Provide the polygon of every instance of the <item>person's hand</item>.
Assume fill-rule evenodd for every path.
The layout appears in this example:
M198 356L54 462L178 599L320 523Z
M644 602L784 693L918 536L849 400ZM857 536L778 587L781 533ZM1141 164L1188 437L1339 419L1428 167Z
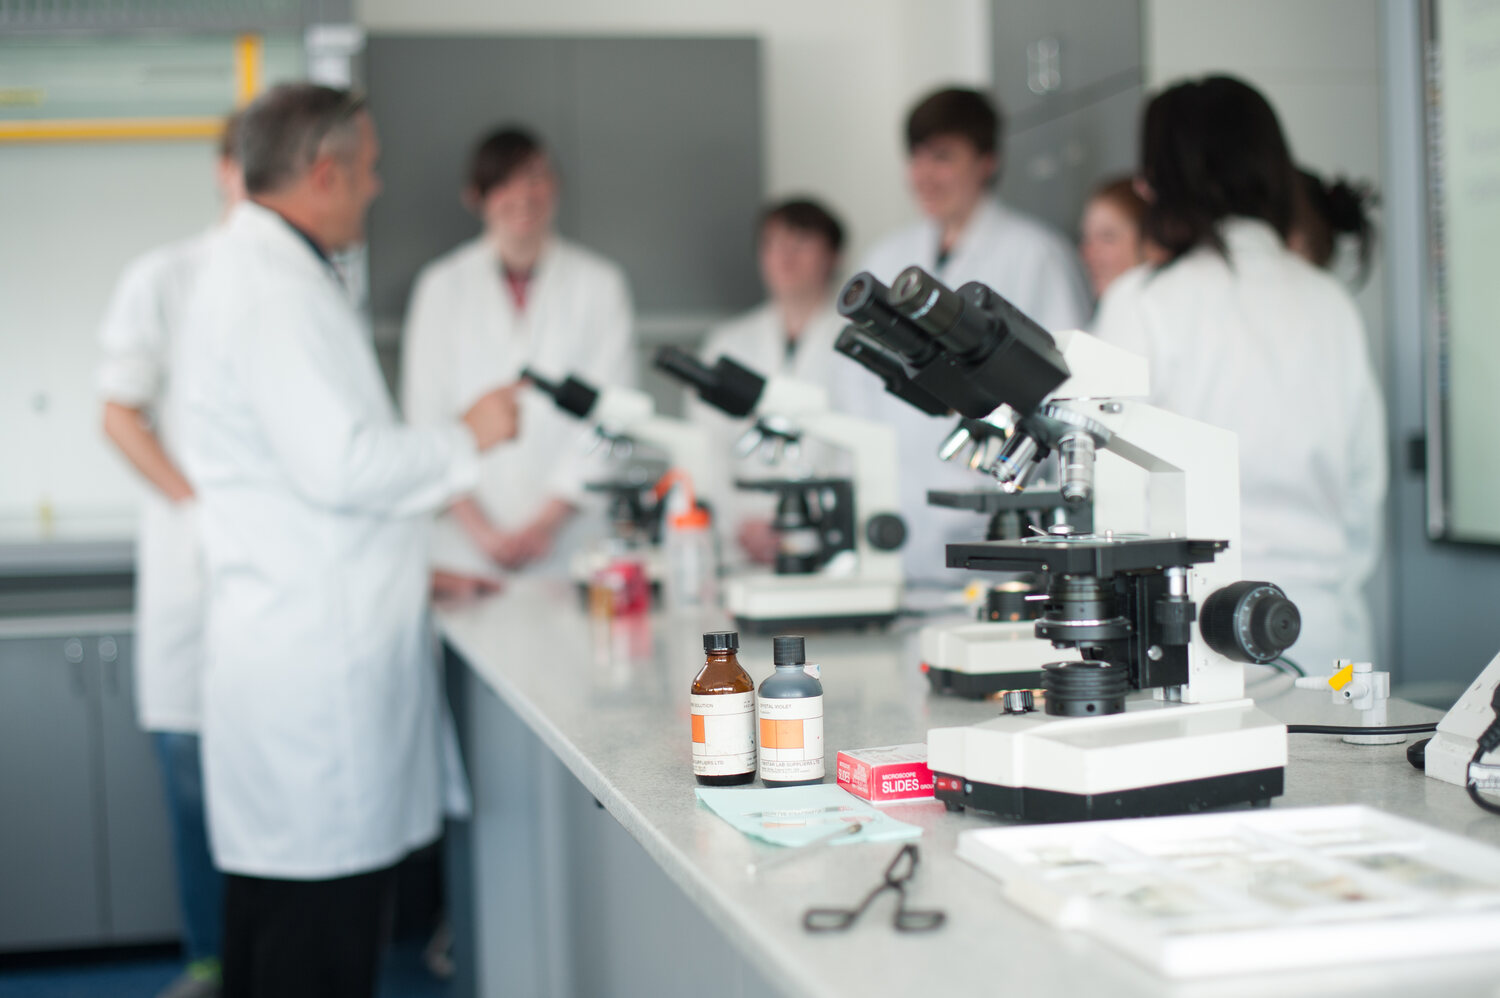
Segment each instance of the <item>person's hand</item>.
M519 430L519 410L517 394L524 382L517 382L487 392L476 401L464 415L463 421L474 436L478 449L483 452L498 444L515 438Z
M771 522L765 519L748 519L741 522L737 531L737 542L753 563L765 565L774 563L779 549L779 537Z
M521 528L511 531L490 527L478 538L480 547L490 558L503 567L514 570L544 558L553 548L558 532L577 510L568 500L553 497L546 502L536 516Z
M499 592L503 584L498 580L482 576L434 569L431 574L430 587L432 598L440 602L453 602L469 600Z

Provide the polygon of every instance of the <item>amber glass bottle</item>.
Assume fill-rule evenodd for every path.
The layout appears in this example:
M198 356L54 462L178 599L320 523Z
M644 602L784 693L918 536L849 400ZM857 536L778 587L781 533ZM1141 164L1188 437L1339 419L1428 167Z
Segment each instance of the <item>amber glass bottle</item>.
M728 786L748 784L755 779L757 767L755 687L753 681L737 661L738 633L733 631L706 632L702 638L707 661L694 679L690 692L692 723L692 751L693 771L699 785Z

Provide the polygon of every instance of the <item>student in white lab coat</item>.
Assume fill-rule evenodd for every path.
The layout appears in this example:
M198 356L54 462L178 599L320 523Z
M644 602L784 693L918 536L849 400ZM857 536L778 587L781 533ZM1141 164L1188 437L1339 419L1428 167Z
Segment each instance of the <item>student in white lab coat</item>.
M1101 299L1108 288L1118 277L1152 258L1153 248L1145 239L1142 227L1146 205L1135 187L1133 176L1112 177L1096 185L1085 205L1079 227L1079 253L1095 299Z
M1142 134L1142 177L1147 193L1146 232L1167 253L1168 262L1131 271L1112 286L1102 303L1096 331L1100 337L1149 358L1153 403L1238 433L1241 471L1242 562L1245 578L1268 580L1283 587L1302 612L1302 635L1289 654L1311 672L1328 671L1338 656L1368 660L1374 647L1364 591L1379 556L1387 470L1384 408L1357 308L1338 281L1287 249L1297 178L1276 114L1260 94L1239 80L1217 77L1176 85L1156 97L1146 109Z
M483 233L427 265L416 278L407 316L402 364L402 405L406 418L417 426L451 421L489 384L517 379L525 366L555 377L572 374L596 385L628 385L634 382L631 302L623 273L617 265L557 235L553 226L559 198L559 180L545 148L530 132L508 126L483 137L472 154L465 200L482 220ZM483 460L478 488L456 501L439 523L438 563L554 571L566 563L564 537L584 495L589 463L579 454L580 424L537 391L521 396L523 433L514 445Z
M362 240L365 210L380 187L373 169L378 150L372 119L349 92L293 83L272 89L243 112L240 145L247 195L210 246L188 305L176 362L183 461L199 500L209 585L207 666L203 694L203 754L212 854L225 875L224 992L225 996L372 995L396 862L437 838L443 811L441 693L426 626L428 516L478 480L478 453L515 434L514 386L483 393L462 418L424 429L402 425L383 383L365 326L330 262L328 254Z
M970 281L982 281L1048 329L1079 329L1089 316L1089 298L1072 248L1058 232L995 199L989 191L999 181L1002 158L1002 120L990 99L975 90L946 89L929 95L910 112L906 127L909 183L925 221L889 236L873 249L861 267L888 285L905 267L918 264L953 289ZM978 514L928 507L925 494L931 489L965 490L984 487L985 479L964 467L941 463L935 452L957 419L931 418L883 391L879 380L853 365L839 373L846 386L838 394L851 412L895 424L901 465L901 510L909 529L903 557L908 579L953 581L957 576L945 567L945 543L981 537L986 526Z
M206 232L148 252L125 269L113 294L100 332L103 360L98 374L105 434L145 480L137 548L134 676L137 719L155 743L169 813L186 968L162 993L162 998L192 998L219 993L223 884L209 854L199 750L201 672L204 666L205 590L194 492L178 464L178 436L167 397L177 387L168 366L189 294L205 256L212 233ZM235 144L238 118L227 118L219 143L216 176L226 215L244 196Z
M836 365L850 364L832 346L845 323L833 308L832 299L844 237L842 224L826 207L810 199L800 198L773 203L762 212L758 226L758 259L761 278L769 297L764 304L710 331L699 354L709 364L726 355L766 377L781 376L828 387ZM730 482L718 483L719 516L743 553L753 562L769 565L775 558L778 540L771 526L775 500L768 494L732 491ZM746 429L745 421L732 419L688 393L687 417L713 430L713 453L729 466L733 446Z

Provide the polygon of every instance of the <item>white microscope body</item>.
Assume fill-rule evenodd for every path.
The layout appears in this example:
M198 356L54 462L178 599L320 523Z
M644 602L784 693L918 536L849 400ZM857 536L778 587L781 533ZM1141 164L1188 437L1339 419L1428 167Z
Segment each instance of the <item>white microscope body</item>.
M705 402L736 418L753 417L752 444L771 443L776 455L811 444L835 448L848 456L853 470L848 478L815 478L799 471L795 476L738 485L776 493L781 499L776 526L782 547L776 573L760 572L730 578L726 585L726 607L743 629L760 632L795 627L864 626L889 622L897 614L902 592L902 570L898 551L905 538L905 526L899 515L895 433L891 427L833 412L826 388L781 377L765 378L724 355L711 366L679 348L663 347L656 355L655 366L692 387ZM806 510L799 524L791 524L791 512Z
M557 407L592 426L592 450L605 450L606 456L634 454L638 447L659 452L668 468L683 470L693 485L698 499L712 499L710 484L711 454L709 433L691 422L659 415L650 396L638 389L610 386L597 389L571 376L555 382L529 369L523 373L539 389L552 397ZM579 551L571 560L570 576L585 586L597 571L605 568L618 551L600 549ZM648 579L659 582L662 568L660 548L653 545L640 547L633 555L640 560ZM653 480L636 483L642 493L652 487Z
M799 627L857 626L892 621L900 605L903 583L899 546L904 538L881 537L881 529L897 523L898 495L895 434L893 428L832 411L826 388L788 378L770 377L752 413L760 425L771 425L802 440L828 445L848 455L852 468L852 537L843 542L849 544L812 573L749 573L730 578L726 585L726 609L745 630L762 631Z
M1265 801L1281 793L1287 753L1285 728L1244 697L1242 666L1208 645L1202 627L1191 627L1185 683L1127 695L1123 711L1099 716L1064 716L1033 710L1006 714L981 724L928 731L928 763L936 778L938 796L952 808L967 806L1027 820L1065 820L1164 813L1242 801ZM1093 562L1089 569L1111 575L1103 563L1115 543L1126 560L1137 531L1149 539L1226 541L1228 546L1164 571L1171 594L1191 600L1201 616L1208 597L1240 579L1238 455L1234 434L1151 407L1140 400L1149 391L1146 361L1086 334L1065 332L1054 335L1071 375L1048 399L1047 417L1082 434L1078 449L1064 452L1063 475L1085 480L1097 447L1093 538L1023 541L1036 552L1038 566L1056 575L1072 563ZM949 565L984 568L983 544L949 546ZM1144 651L1155 662L1164 650L1154 645Z

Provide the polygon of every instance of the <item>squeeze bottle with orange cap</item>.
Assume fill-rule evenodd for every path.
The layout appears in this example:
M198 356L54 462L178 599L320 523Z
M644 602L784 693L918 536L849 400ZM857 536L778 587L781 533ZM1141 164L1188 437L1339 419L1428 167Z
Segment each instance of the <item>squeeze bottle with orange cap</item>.
M707 607L717 603L717 568L711 519L707 510L698 505L689 487L687 491L687 509L666 514L666 533L663 545L664 570L663 575L663 601L667 609Z

